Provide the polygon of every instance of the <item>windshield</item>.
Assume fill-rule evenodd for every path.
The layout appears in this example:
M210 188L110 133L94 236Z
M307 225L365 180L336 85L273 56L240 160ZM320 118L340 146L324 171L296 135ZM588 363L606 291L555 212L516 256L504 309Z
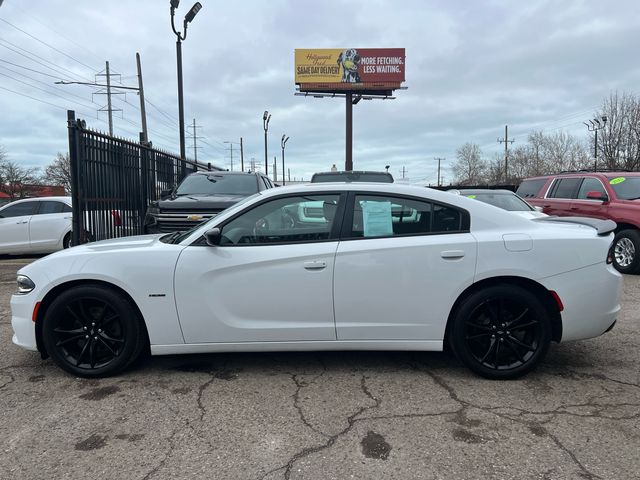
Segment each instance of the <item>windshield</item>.
M176 190L176 195L191 195L195 194L206 195L222 194L233 195L249 195L258 192L257 176L253 175L228 175L212 173L207 175L203 175L199 174L186 177Z
M608 177L610 186L615 191L617 198L625 200L631 200L640 199L640 176L626 177L622 176L614 177Z
M531 206L523 200L514 194L485 192L472 194L461 193L468 198L473 198L481 201L509 211L530 211L534 209Z
M366 182L389 183L393 183L393 178L390 174L383 172L340 172L338 173L317 173L312 176L311 183L336 182Z

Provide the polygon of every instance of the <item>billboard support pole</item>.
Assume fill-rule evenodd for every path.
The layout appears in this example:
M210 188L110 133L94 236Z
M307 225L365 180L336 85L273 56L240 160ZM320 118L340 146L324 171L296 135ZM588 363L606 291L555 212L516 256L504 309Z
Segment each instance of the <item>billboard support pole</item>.
M345 171L353 171L352 148L353 116L353 108L352 93L350 92L345 95L346 99L346 132Z

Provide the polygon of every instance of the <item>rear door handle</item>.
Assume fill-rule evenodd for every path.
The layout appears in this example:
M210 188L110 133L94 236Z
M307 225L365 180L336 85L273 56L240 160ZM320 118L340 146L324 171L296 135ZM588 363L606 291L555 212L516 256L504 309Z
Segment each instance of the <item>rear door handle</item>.
M321 270L325 268L326 268L326 262L322 261L306 261L308 262L304 262L304 268L308 270Z
M26 224L29 222L27 221L21 221L19 222L15 223L17 224Z
M442 251L441 253L441 257L445 259L457 259L462 258L465 256L465 252L462 250L451 250L447 251Z

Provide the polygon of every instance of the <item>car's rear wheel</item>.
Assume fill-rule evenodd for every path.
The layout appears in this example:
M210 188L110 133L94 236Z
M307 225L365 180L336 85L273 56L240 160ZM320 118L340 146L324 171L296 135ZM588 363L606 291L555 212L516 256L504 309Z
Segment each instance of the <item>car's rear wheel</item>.
M75 375L85 377L101 377L116 374L124 369L139 356L144 346L146 337L140 320L129 300L115 290L97 285L76 286L61 293L52 303L47 310L43 322L43 340L45 348L54 361L63 369Z
M640 231L629 229L620 231L616 234L611 251L614 266L620 273L639 273L640 269Z
M470 369L481 376L492 379L507 379L519 377L533 369L544 357L548 350L551 339L551 324L548 312L536 295L521 287L510 285L496 285L479 290L464 299L455 313L449 338L453 349L460 360Z

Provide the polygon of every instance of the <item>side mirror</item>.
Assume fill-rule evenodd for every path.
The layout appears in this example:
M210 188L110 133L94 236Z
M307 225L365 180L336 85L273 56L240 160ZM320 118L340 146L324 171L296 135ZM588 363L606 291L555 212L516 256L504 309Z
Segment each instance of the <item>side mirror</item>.
M165 199L171 196L173 192L173 188L169 188L171 189L166 189L161 191L160 194L160 199L164 200Z
M590 200L607 201L608 201L608 197L607 194L599 191L588 191L587 194L586 198Z
M216 227L205 232L204 235L206 242L209 246L216 246L220 244L222 236L220 228Z

